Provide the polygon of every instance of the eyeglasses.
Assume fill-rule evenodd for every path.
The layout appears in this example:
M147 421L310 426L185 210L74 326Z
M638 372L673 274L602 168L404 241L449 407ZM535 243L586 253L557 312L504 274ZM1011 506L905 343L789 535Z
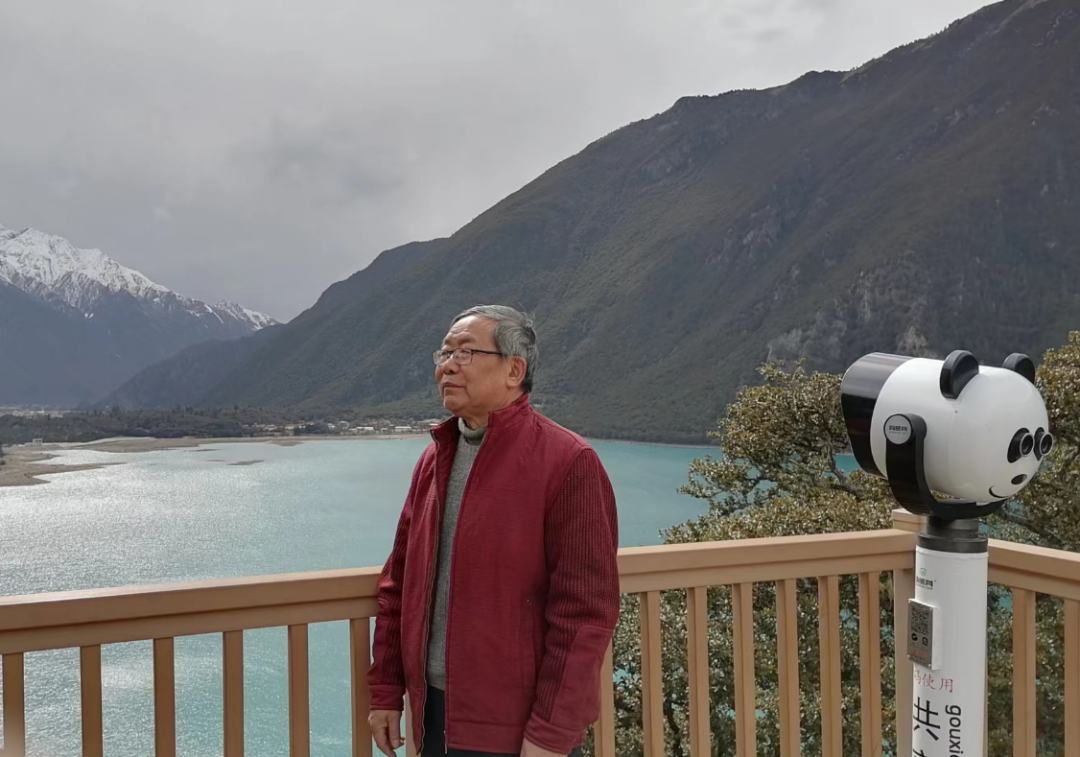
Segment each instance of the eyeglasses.
M504 353L493 351L465 348L458 348L454 350L436 350L433 354L433 360L437 366L441 366L451 358L459 365L467 365L471 363L475 353L487 354L501 356L505 356Z

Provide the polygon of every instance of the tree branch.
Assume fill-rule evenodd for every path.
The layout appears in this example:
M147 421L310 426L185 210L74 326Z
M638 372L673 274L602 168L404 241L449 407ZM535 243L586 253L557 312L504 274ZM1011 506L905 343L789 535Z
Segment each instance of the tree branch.
M836 463L836 459L834 455L829 455L830 466L830 470L836 478L836 482L830 482L831 488L847 492L857 499L861 499L856 488L851 485L846 475L841 472Z
M1065 545L1063 540L1055 534L1044 527L1039 525L1027 518L1006 508L1003 508L996 513L1003 519L1009 522L1027 529L1051 543L1055 548L1064 549Z
M664 697L664 709L670 732L673 740L671 753L680 757L685 754L683 747L681 732L675 716L675 711L670 697Z

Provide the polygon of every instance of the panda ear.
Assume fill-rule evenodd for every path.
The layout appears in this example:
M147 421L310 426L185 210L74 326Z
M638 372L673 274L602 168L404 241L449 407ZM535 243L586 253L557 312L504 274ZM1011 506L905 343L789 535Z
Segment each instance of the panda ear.
M968 382L979 373L979 365L977 359L969 352L962 350L954 350L945 360L942 367L939 380L940 391L946 399L957 399Z
M1013 353L1003 363L1004 368L1015 372L1021 375L1029 381L1034 384L1036 377L1036 369L1034 363L1028 356L1018 353Z

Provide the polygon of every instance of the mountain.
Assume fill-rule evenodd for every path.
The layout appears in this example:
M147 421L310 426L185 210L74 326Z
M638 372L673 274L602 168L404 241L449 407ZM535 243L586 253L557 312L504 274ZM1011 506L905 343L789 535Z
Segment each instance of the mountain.
M210 389L218 385L232 372L242 365L259 349L275 337L282 326L276 323L241 339L232 340L213 340L192 345L170 358L145 368L94 405L100 408L119 406L123 408L153 408L162 409L178 406L198 405Z
M437 407L430 357L456 311L480 302L501 302L522 307L535 315L542 363L534 399L544 412L584 434L632 439L701 441L739 385L756 381L755 368L766 359L806 359L809 367L838 372L870 350L941 356L958 347L970 350L986 363L998 363L1014 350L1037 356L1080 325L1080 28L1075 0L1006 0L984 8L932 37L909 44L848 72L814 72L774 89L682 98L667 111L617 130L546 171L355 302L344 297L316 315L290 323L204 397L204 403L311 407L352 406L369 411L430 413Z
M36 404L75 403L79 397L94 395L112 380L121 378L115 372L116 362L101 366L100 355L109 347L85 321L74 319L0 279L0 404L13 404L12 397L21 404Z
M191 346L171 358L144 369L98 403L100 407L116 406L150 408L196 405L232 375L246 371L271 369L281 355L294 347L289 337L277 342L276 337L287 329L283 326L275 325L238 340L223 342L215 340ZM329 287L312 307L300 314L293 322L302 326L290 333L306 334L337 308L358 304L377 287L440 247L443 239L408 244L382 253L367 267L348 278Z
M225 301L213 306L175 293L109 258L102 251L77 249L68 240L32 229L16 231L0 227L0 308L6 317L0 321L0 354L4 355L4 369L0 371L0 404L33 404L72 405L97 399L145 367L169 357L188 346L212 339L236 339L276 323L272 318Z

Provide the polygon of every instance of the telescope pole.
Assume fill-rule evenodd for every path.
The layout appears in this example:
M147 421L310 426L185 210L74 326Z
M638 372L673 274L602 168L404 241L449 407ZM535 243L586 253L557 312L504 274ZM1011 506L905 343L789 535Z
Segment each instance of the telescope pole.
M980 531L978 519L948 520L929 515L925 529L918 534L915 568L915 597L909 604L908 658L914 663L912 706L912 757L982 757L984 746L986 703L986 644L988 540Z

